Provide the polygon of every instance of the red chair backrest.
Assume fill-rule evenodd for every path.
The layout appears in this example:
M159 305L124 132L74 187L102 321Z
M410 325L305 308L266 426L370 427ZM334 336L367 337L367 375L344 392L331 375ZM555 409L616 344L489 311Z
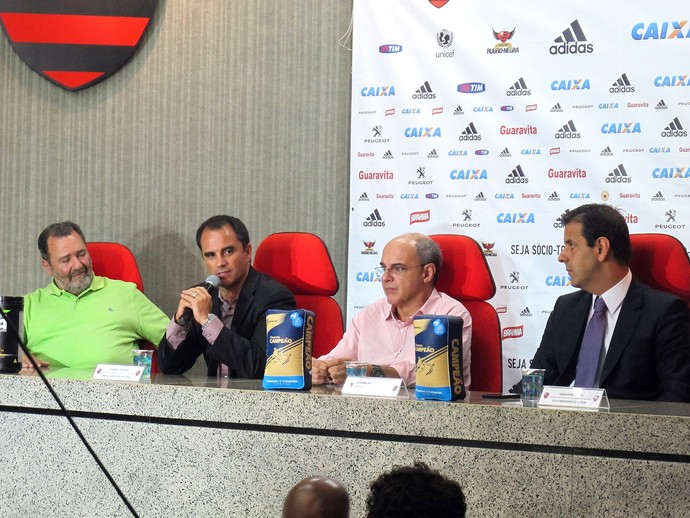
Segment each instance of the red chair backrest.
M143 281L135 258L133 254L129 248L122 244L113 242L88 242L87 248L92 261L92 267L94 274L112 279L135 283L138 289L143 293L144 289ZM141 348L154 351L151 372L158 373L156 348L149 342L142 340L140 344Z
M87 247L92 261L94 273L97 275L119 280L135 283L140 291L144 292L143 281L135 258L132 252L126 246L119 243L109 242L88 242Z
M253 265L257 270L270 276L287 287L295 296L297 306L314 312L316 314L313 341L313 356L318 357L329 352L342 337L344 330L342 312L337 302L331 298L339 290L339 282L327 247L321 238L311 233L299 232L285 232L268 235L260 244L255 252Z
M656 289L672 292L690 304L690 259L683 243L673 236L665 234L644 233L646 234L631 234L632 253L630 267L634 276L646 284Z
M493 306L486 301L494 296L496 288L491 272L481 247L474 239L462 235L445 234L429 236L440 246L443 257L442 266L436 286L437 290L447 294L463 303L472 317L471 370L471 390L497 392L502 392L502 352L501 329L499 318Z

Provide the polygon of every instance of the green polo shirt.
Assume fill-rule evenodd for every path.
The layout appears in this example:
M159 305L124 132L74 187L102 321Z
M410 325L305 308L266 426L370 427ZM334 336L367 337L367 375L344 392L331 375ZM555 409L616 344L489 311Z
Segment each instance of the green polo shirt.
M51 367L94 368L98 363L117 364L132 364L132 349L138 348L137 341L143 338L157 346L169 322L169 318L137 289L135 284L98 276L94 276L91 286L77 296L60 289L52 281L47 287L38 289L24 297L24 336L30 350L39 360L48 361Z

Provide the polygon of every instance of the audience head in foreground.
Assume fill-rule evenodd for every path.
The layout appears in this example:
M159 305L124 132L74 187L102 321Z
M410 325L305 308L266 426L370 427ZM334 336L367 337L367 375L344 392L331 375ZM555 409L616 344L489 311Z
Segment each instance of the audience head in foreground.
M445 477L422 462L417 462L412 466L396 466L389 472L383 474L370 484L370 492L366 500L367 510L367 518L464 518L466 511L465 497L461 488L458 483Z
M340 483L330 478L313 477L304 479L295 485L288 494L284 502L282 518L347 518L349 514L350 503L347 491Z

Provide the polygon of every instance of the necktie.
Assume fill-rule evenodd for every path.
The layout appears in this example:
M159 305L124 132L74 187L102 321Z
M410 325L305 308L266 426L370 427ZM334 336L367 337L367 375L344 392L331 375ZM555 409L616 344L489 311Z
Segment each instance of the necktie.
M593 387L604 339L606 324L606 305L604 301L601 297L597 297L594 306L594 312L588 323L584 336L578 360L575 384L576 387Z

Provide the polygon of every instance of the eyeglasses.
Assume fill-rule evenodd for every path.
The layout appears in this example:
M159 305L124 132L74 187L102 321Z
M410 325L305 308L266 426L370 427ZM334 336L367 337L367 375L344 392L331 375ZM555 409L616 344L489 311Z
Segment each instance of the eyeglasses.
M376 274L380 279L384 274L384 273L388 272L395 276L400 276L405 272L409 270L426 266L421 264L420 265L412 266L394 265L390 267L385 267L381 266L374 268Z

